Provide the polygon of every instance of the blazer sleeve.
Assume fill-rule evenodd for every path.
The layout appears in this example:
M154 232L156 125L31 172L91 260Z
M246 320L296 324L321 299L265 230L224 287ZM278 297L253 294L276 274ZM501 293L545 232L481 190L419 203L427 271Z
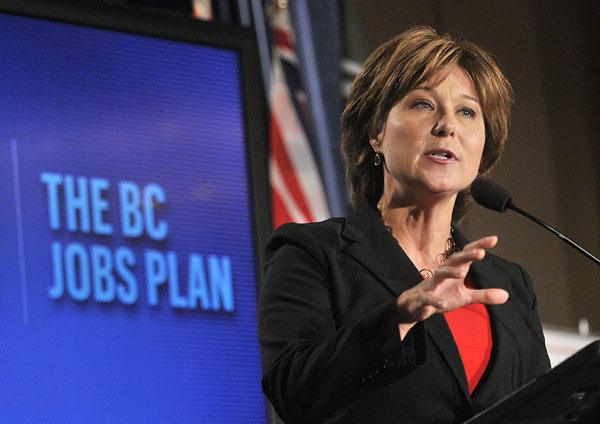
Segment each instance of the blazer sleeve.
M354 322L337 325L333 313L330 280L332 262L324 252L331 248L318 239L306 225L288 224L276 231L266 249L265 274L259 302L259 333L263 362L263 390L280 416L288 423L301 422L318 422L340 414L347 408L395 381L402 375L421 366L425 361L425 331L422 323L415 325L404 341L400 341L393 299L377 307Z

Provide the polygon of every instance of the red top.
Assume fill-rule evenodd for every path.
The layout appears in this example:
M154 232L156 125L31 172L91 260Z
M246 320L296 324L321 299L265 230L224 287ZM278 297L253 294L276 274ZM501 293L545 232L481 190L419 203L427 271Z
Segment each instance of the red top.
M490 359L492 347L492 336L489 315L485 304L472 304L450 312L444 313L444 315L458 348L464 367L467 379L469 392L472 394L475 388L479 382L487 367ZM471 288L475 287L470 277L465 278L465 285Z

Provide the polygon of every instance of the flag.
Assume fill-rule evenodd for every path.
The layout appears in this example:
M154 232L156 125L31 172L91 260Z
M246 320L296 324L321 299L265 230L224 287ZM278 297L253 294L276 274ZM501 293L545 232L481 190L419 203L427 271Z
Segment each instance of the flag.
M289 10L279 8L269 14L269 22L273 42L269 101L270 112L269 157L269 173L271 193L273 224L275 228L287 222L313 222L328 218L330 214L324 187L313 149L307 135L307 130L309 123L308 103L299 76L298 60L295 50L295 40L290 21Z

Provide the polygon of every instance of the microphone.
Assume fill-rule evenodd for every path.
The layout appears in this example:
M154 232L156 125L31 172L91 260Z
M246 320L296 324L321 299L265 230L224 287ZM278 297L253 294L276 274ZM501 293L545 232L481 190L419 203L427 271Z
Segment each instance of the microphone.
M474 180L471 186L471 194L475 202L486 208L502 213L509 209L513 210L528 218L552 233L582 254L600 266L600 260L575 242L551 226L545 223L541 220L515 205L512 199L512 194L499 184L489 179L479 177Z
M471 188L471 194L474 200L480 205L492 210L503 213L512 205L512 196L510 192L495 182L491 180L479 177L473 181Z

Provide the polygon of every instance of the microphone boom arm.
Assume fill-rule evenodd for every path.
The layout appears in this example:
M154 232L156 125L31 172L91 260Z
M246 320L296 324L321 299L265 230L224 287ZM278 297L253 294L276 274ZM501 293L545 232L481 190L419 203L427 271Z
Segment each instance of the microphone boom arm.
M528 218L534 222L550 231L562 240L578 251L578 252L587 257L600 266L600 260L595 256L582 247L566 236L551 226L545 223L541 220L516 206L512 201L509 201L506 206L507 208L511 209Z

